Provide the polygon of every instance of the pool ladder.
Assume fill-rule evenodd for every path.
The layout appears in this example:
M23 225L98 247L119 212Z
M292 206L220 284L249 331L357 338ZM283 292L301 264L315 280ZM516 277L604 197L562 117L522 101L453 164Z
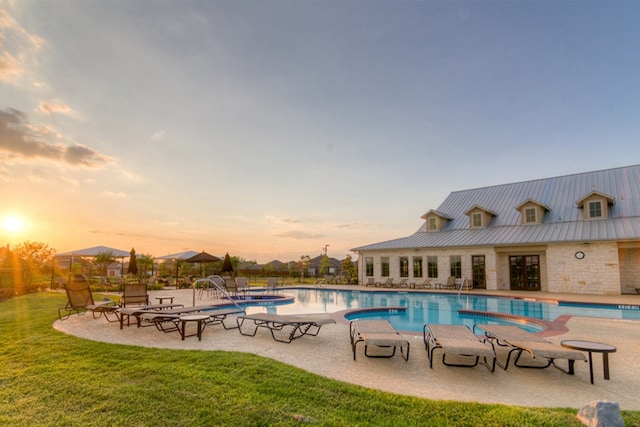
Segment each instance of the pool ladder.
M192 285L193 289L193 306L196 307L196 285L199 283L207 283L211 284L225 297L235 305L239 309L245 311L237 302L236 300L231 297L225 288L218 283L215 279L219 278L222 282L223 281L222 277L218 276L209 276L211 277L198 279L194 281Z

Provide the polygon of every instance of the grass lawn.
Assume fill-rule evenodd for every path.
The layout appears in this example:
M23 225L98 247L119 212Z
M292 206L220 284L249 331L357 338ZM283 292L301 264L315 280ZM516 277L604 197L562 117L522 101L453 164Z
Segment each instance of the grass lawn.
M99 343L65 335L54 330L51 325L57 318L57 308L67 303L63 294L43 292L0 302L0 426L67 426L90 425L129 426L290 426L303 424L334 426L397 425L496 426L580 426L574 409L523 408L506 406L426 400L376 391L321 377L267 358L241 353L167 350ZM640 412L622 412L627 426L640 425Z

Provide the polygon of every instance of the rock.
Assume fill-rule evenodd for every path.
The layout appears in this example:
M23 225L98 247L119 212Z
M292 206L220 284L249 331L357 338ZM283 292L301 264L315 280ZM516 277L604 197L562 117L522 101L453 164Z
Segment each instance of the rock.
M624 422L621 416L619 403L601 400L593 401L583 407L577 415L577 418L584 424L590 427L624 427Z

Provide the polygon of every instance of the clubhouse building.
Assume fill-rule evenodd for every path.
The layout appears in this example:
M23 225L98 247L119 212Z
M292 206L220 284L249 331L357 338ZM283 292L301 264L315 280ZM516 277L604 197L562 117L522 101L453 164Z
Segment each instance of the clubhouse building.
M459 282L466 280L475 288L491 290L524 290L556 293L601 294L615 295L633 293L640 287L640 165L452 192L438 208L429 210L421 217L423 221L419 229L410 236L353 248L359 257L358 264L359 283L364 284L368 282L383 283L389 278L395 282L420 283L431 277L433 284L446 282L451 275Z

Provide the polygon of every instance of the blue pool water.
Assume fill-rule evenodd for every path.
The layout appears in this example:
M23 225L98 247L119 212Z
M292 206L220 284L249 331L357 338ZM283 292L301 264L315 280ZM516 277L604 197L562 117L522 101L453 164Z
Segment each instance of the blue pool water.
M567 315L635 320L640 320L640 306L595 304L563 303L555 303L491 296L459 295L446 293L394 292L374 292L328 289L324 288L310 289L294 289L278 289L278 294L294 297L294 303L280 304L262 303L247 307L247 313L267 312L282 314L311 313L332 313L345 310L378 307L402 307L406 309L395 312L356 313L346 317L351 320L365 318L388 319L398 330L421 332L425 323L454 324L462 324L472 327L477 323L504 323L505 321L481 316L462 314L458 310L471 310L521 316L548 321L552 321L562 315ZM525 328L535 330L541 329L531 324Z

